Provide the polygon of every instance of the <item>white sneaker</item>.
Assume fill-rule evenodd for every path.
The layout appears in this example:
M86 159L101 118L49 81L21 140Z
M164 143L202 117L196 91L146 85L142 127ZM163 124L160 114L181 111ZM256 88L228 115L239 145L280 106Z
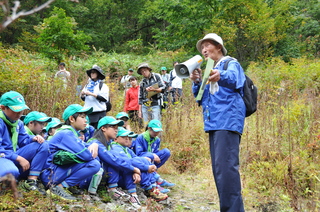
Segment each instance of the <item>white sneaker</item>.
M130 195L130 197L129 201L132 206L137 209L140 209L141 208L141 204L139 200L137 195Z
M118 188L114 189L109 189L108 191L111 197L116 200L119 199L128 200L130 197L131 196L127 194Z

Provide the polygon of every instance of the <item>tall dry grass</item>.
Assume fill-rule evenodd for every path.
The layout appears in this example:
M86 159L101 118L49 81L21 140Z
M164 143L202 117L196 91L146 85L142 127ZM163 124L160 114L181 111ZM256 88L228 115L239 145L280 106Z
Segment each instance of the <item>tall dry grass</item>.
M254 63L249 66L249 74L259 88L259 104L258 111L246 120L244 131L241 142L241 159L240 169L243 185L243 196L247 210L276 211L320 211L320 203L320 103L319 99L320 87L320 65L319 60L311 60L304 58L292 60L291 64L287 64L276 58L262 64ZM72 73L67 89L63 89L62 84L53 78L54 70L51 63L40 58L32 58L22 55L23 60L16 59L16 55L22 54L17 50L10 50L11 52L1 50L0 55L3 59L10 53L13 59L1 60L0 84L2 93L8 90L16 90L22 93L31 109L43 112L50 116L61 118L64 109L70 104L83 103L76 94L76 85L85 85L87 78L85 71L95 63L100 64L107 72L107 83L110 89L113 108L107 115L114 115L123 110L124 92L119 86L117 79L110 78L112 71L125 71L133 57L116 55L111 57L110 61L106 60L108 56L103 55L98 58L88 58L89 63L84 60L68 63L68 68ZM171 149L172 155L167 164L159 169L161 173L171 175L179 181L179 176L189 176L200 175L212 182L208 137L204 131L201 110L197 105L191 92L191 84L190 80L184 80L183 95L181 103L177 105L169 105L168 109L163 112L162 120L164 131L161 136L162 146ZM209 189L200 188L203 194L210 196L215 184L208 183ZM161 54L153 62L154 66L162 66ZM134 65L153 57L135 59ZM35 63L26 60L35 60L40 61ZM166 57L162 61L173 60ZM135 132L142 131L134 127Z

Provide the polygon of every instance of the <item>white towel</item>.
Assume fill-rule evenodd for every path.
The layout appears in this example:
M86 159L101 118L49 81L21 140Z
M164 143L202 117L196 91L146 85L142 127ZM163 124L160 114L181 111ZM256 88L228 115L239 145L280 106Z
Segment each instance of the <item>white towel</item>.
M219 91L219 87L218 82L210 82L210 87L209 91L211 95L212 93L212 95L218 91ZM226 56L222 58L221 58L214 67L214 68L218 67L221 62L222 61L226 59L231 58L230 56Z

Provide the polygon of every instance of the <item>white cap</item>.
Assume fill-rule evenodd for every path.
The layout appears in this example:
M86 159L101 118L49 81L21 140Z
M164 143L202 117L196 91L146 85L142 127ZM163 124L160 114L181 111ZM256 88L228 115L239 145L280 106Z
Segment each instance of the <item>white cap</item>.
M223 44L223 41L221 37L214 33L210 33L206 35L205 35L203 39L199 40L196 45L197 50L201 53L201 45L204 40L212 40L222 45L222 51L223 55L226 55L227 53L227 51Z

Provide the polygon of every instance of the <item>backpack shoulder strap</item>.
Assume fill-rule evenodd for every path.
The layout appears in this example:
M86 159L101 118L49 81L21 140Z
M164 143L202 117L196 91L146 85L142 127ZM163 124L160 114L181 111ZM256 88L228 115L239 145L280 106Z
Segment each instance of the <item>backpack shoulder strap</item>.
M155 73L153 73L153 76L156 83L157 81L158 79L159 81L159 74ZM161 76L160 75L160 77L161 77Z
M235 60L232 58L228 59L227 59L223 67L223 70L227 70L228 65L231 60Z
M104 83L103 81L100 81L99 85L99 89L100 91Z

